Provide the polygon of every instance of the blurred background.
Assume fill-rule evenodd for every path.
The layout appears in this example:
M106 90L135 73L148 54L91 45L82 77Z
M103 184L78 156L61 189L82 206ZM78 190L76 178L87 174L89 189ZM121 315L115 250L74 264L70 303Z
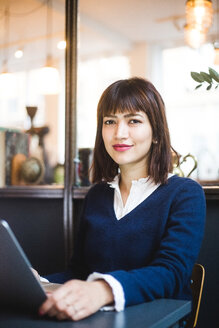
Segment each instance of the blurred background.
M96 129L96 109L100 95L107 86L116 80L136 76L147 78L154 84L161 94L165 103L173 147L183 156L190 153L196 157L199 166L192 174L193 178L199 180L204 184L219 183L219 89L213 88L207 91L204 85L195 91L197 83L190 76L191 71L208 71L209 66L219 72L219 0L203 1L203 7L196 10L190 6L190 1L174 0L119 0L79 0L77 93L77 145L80 154L83 149L90 155L89 149L93 149ZM40 158L53 173L48 173L45 183L62 183L62 179L54 178L54 169L61 169L64 163L65 119L65 0L0 0L0 128L27 132L31 134L30 147L30 155ZM186 176L189 172L193 163L191 158L181 166ZM198 18L199 30L194 28L194 17ZM35 108L34 114L27 110L31 107Z

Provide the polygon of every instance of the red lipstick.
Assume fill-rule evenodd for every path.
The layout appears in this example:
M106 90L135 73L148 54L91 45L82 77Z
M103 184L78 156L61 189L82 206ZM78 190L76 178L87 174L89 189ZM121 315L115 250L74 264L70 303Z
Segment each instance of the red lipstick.
M132 146L133 145L121 144L117 144L113 145L113 148L117 151L123 152L124 151L129 150Z

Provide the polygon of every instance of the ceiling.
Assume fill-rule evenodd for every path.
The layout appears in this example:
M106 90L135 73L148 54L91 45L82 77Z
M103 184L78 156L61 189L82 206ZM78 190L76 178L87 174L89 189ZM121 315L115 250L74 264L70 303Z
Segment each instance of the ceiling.
M122 50L129 49L135 42L145 42L167 46L171 46L179 44L184 44L185 6L185 0L119 0L79 0L79 6L81 33L82 54L91 53L96 47L100 48L104 51L108 51L112 45L115 52L115 46ZM214 15L213 24L209 32L209 41L216 40L216 34L219 34L219 11L219 0L213 0ZM219 35L217 37L219 40Z
M105 0L79 0L79 54L85 58L102 54L109 54L116 51L121 52L128 51L135 43L144 42L167 46L171 46L184 43L184 36L183 29L185 22L185 0L179 0ZM6 51L14 66L16 64L12 55L14 49L21 46L28 51L28 61L32 62L38 58L45 59L46 47L46 37L53 35L51 49L54 57L63 56L61 52L57 50L56 45L57 41L64 38L65 14L65 0L53 0L52 5L53 10L52 19L52 29L48 32L46 21L46 0L0 0L0 61L1 63ZM210 30L209 39L212 42L219 38L218 33L219 21L219 0L213 0L214 16L213 25ZM4 14L6 3L9 4L10 17L9 18L9 33L8 38L6 38Z

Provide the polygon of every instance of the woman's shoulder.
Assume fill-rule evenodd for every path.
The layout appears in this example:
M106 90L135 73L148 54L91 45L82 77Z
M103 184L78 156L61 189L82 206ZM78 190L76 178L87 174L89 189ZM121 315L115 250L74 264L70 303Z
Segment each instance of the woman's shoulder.
M163 190L165 192L170 195L174 199L181 200L194 199L192 200L197 199L201 202L205 203L205 195L202 186L196 181L190 178L185 177L181 177L174 175L174 176L170 177Z
M87 197L91 197L95 196L95 198L98 194L98 196L104 194L111 189L109 186L110 185L106 182L99 182L101 183L96 183L91 186L87 194Z
M170 177L167 182L167 186L174 187L182 188L186 187L184 188L190 187L188 188L193 188L201 190L203 190L202 186L196 181L190 178L184 177L180 177L176 175L174 175Z

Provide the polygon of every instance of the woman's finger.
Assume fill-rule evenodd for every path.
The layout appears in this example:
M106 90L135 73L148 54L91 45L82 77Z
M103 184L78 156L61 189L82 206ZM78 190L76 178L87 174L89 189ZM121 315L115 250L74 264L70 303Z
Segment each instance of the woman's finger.
M51 309L50 307L50 309L47 313L48 316L51 317L57 317L57 316L60 312L56 310L56 309L52 307Z
M65 284L58 289L54 291L49 294L47 300L40 306L39 311L40 315L46 314L52 307L56 307L56 305L60 300L64 299L69 292L71 292L71 290L70 289L65 287Z
M62 320L71 319L69 316L62 312L59 312L59 314L58 312L56 316L58 320Z

